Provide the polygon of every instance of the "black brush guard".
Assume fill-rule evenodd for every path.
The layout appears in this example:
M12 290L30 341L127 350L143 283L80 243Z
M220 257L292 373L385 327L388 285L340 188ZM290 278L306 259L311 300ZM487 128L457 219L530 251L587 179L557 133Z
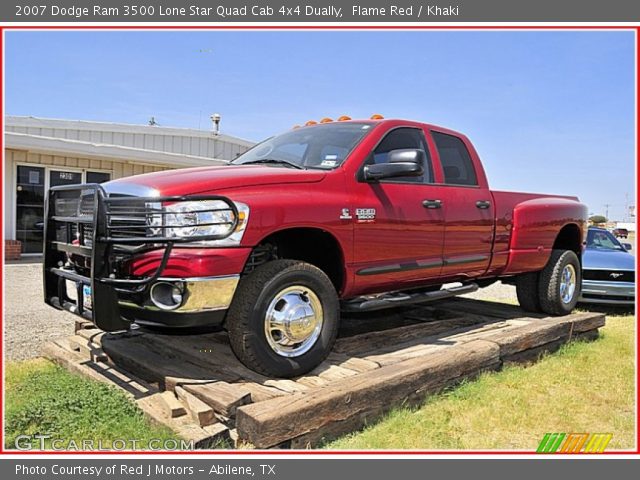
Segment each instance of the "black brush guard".
M45 302L57 309L63 309L89 320L104 331L115 331L128 329L132 321L120 316L119 297L143 298L154 281L160 277L167 264L173 245L224 239L231 235L238 227L239 217L235 204L226 197L210 195L155 197L109 196L100 184L54 186L49 190L45 206L44 247L43 269ZM175 237L167 234L172 229L185 227L178 225L165 225L165 217L176 213L164 210L163 204L185 201L221 201L225 207L196 210L202 212L228 211L232 213L232 221L196 224L192 226L228 225L229 229L224 234L186 237ZM127 264L136 254L157 249L165 249L160 264L153 274L145 277L133 278L127 272ZM84 285L91 286L92 309L84 308ZM67 294L67 280L75 285L75 300ZM180 212L182 216L192 212Z

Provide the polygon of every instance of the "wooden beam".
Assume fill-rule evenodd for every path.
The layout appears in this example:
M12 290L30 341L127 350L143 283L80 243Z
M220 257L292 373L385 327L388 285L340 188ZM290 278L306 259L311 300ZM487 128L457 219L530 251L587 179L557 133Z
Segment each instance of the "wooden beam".
M248 442L259 448L272 447L290 439L308 435L318 434L325 438L330 438L363 426L366 422L378 417L395 406L422 400L426 394L436 392L444 387L485 370L496 369L500 366L498 345L484 341L475 341L455 346L429 356L409 360L333 382L324 387L306 392L240 407L237 411L236 426L240 441Z
M212 408L201 400L181 387L176 387L175 392L179 400L183 403L193 419L201 426L211 425L217 423L217 419Z
M227 417L231 418L235 416L237 407L251 403L251 392L240 385L223 382L194 385L183 385L184 390L194 395L212 408L215 412Z

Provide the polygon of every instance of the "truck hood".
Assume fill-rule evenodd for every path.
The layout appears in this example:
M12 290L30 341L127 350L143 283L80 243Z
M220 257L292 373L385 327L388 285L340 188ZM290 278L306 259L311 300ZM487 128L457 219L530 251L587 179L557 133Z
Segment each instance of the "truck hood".
M127 194L139 196L155 196L188 195L245 187L281 184L310 183L319 182L326 176L325 172L317 170L300 170L283 167L273 167L261 165L230 165L226 166L199 167L157 172L128 177L108 182L102 185L108 193Z

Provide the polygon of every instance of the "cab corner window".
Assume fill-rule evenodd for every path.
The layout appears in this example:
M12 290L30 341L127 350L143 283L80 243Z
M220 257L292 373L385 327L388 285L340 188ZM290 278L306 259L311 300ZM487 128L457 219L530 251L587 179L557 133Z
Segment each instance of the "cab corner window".
M433 172L429 153L423 132L419 129L415 128L404 127L392 130L385 136L375 149L367 161L367 165L386 163L389 161L389 153L394 150L409 149L415 149L424 151L425 164L423 166L424 174L419 176L404 177L382 180L384 182L394 182L429 183L433 183Z
M469 152L461 139L455 136L437 132L431 132L438 151L443 170L445 183L453 185L478 186L476 173Z

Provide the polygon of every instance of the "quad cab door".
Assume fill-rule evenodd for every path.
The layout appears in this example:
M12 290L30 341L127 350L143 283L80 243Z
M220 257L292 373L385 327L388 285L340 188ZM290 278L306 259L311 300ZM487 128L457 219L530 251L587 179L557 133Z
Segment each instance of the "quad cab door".
M454 281L481 276L486 272L490 265L494 233L495 206L479 159L472 146L466 139L447 133L432 130L430 133L434 143L437 159L442 168L444 183L439 187L444 217L444 241L442 274L448 281Z
M343 218L349 217L354 225L354 239L355 287L357 294L388 290L399 290L425 284L425 278L436 283L441 274L444 230L444 212L437 200L440 194L440 187L434 185L434 172L423 129L412 127L400 127L392 130L383 137L365 161L365 165L384 163L389 161L389 152L400 149L419 149L425 152L423 174L418 176L385 179L375 182L365 181L363 174L364 165L360 168L353 194L353 209L343 212Z

